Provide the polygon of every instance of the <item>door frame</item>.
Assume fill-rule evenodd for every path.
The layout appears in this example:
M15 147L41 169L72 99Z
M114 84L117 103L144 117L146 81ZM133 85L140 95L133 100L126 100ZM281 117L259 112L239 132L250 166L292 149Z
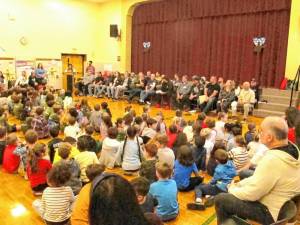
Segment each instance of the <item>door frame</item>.
M84 75L84 70L87 57L87 54L73 53L61 53L61 60L63 56L82 56L83 58L83 65L81 73Z

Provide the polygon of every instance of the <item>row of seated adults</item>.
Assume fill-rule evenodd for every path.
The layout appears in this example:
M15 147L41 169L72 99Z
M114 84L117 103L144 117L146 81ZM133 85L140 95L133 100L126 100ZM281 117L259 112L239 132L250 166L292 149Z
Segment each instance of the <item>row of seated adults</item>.
M205 113L217 108L218 111L228 112L230 106L234 114L241 105L244 110L244 116L246 117L258 98L258 85L254 78L251 82L244 82L241 86L236 85L235 81L229 80L224 83L221 77L218 79L213 75L208 83L205 77L193 76L190 82L185 74L180 80L178 75L174 75L174 79L170 80L164 75L157 74L152 74L149 70L145 76L141 71L138 75L126 72L124 75L117 72L104 76L100 71L95 77L91 74L85 75L82 81L77 84L77 86L81 95L88 95L98 97L106 96L113 99L119 99L125 93L127 93L129 101L132 101L134 97L138 96L141 104L147 103L151 104L155 99L158 104L163 104L163 100L168 101L173 106L182 110L199 109Z

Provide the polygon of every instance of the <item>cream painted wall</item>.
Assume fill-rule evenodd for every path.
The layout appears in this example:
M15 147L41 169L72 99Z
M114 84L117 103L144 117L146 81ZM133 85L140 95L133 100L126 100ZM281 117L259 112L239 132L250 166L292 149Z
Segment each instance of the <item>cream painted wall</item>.
M51 58L60 58L62 53L74 53L87 54L89 59L95 60L98 64L102 61L97 50L101 48L100 42L103 35L99 21L101 18L99 13L100 9L100 5L95 3L91 3L74 0L0 0L0 24L1 30L0 41L0 45L6 52L0 51L0 57L14 57L18 59ZM28 44L24 46L20 44L19 39L23 36L27 38Z
M295 75L300 64L300 0L292 0L292 4L290 22L289 34L288 43L287 59L286 64L286 74L285 72L286 77L291 78L289 79L294 79Z
M5 52L0 51L0 57L14 57L18 59L51 58L60 58L61 53L76 53L87 54L89 59L94 60L97 70L102 70L105 64L111 64L115 70L130 70L131 64L131 19L135 5L139 4L148 0L111 0L101 3L89 3L88 1L74 0L0 0L0 25L2 32L0 36L0 47L4 48ZM293 77L300 62L300 58L298 54L300 51L300 0L292 0L292 6L286 67L286 76ZM109 37L109 24L117 24L121 30L121 41ZM24 35L28 40L28 45L22 46L18 40ZM121 62L117 61L117 56L121 56Z

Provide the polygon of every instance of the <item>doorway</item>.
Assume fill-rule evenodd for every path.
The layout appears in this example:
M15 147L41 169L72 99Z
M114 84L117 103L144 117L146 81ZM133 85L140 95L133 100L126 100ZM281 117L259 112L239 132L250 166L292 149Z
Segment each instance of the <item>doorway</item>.
M67 89L67 76L66 71L68 67L69 64L73 64L72 65L76 72L74 74L74 78L73 85L81 79L83 79L82 78L84 74L84 64L86 59L86 55L84 54L67 54L63 53L61 56L62 65L63 77L64 77L63 82L63 87L66 91Z

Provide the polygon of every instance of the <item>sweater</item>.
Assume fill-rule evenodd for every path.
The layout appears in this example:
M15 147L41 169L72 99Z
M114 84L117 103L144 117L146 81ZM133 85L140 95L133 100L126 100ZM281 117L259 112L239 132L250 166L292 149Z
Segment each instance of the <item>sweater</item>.
M274 149L272 150L268 150L257 166L253 176L249 177L230 187L229 192L241 200L246 201L258 201L265 205L269 210L274 220L277 221L279 212L284 203L294 197L295 195L300 194L300 166L299 151L295 145L288 145L289 150L293 150L297 149L298 153L297 159L291 154L286 151Z

